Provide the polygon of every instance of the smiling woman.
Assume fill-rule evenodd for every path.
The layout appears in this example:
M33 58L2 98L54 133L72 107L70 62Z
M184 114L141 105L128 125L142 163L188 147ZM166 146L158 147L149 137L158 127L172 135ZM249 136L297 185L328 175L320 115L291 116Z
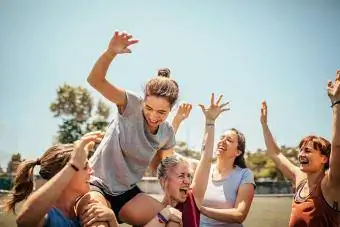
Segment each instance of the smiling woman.
M254 188L255 184L253 175L250 169L247 168L244 158L246 143L244 134L234 128L231 128L222 134L222 135L217 143L217 164L212 166L212 172L209 178L207 190L203 201L203 205L201 209L201 221L200 226L204 227L209 226L241 227L248 214L254 195Z
M144 117L151 132L154 133L157 131L159 125L165 121L168 115L178 98L179 89L177 83L173 80L170 79L170 70L166 68L158 70L158 77L153 78L149 80L145 87L144 94L145 95L144 99L143 108Z
M332 143L321 137L312 135L304 137L299 144L299 149L298 158L300 166L298 167L289 161L280 151L269 129L267 122L267 106L266 102L262 102L261 115L261 122L265 141L267 148L267 153L282 173L295 184L296 190L292 207L291 217L289 226L293 227L306 226L316 227L321 226L340 226L340 194L338 193L340 189L340 95L340 71L337 71L335 80L328 83L328 95L332 103L331 107L333 111L333 122Z
M131 34L115 32L107 50L98 59L88 77L88 83L111 102L117 106L118 112L108 127L104 138L90 160L90 164L94 171L90 181L92 190L80 200L77 212L81 214L86 212L88 205L99 202L113 210L119 222L125 222L132 225L144 225L156 216L164 207L160 202L142 192L136 184L141 181L144 173L152 159L159 154L172 154L175 143L175 133L172 126L166 120L179 95L179 88L177 83L170 78L170 69L162 69L158 71L158 75L150 79L146 84L144 91L144 98L108 82L105 77L110 64L117 55L131 53L130 46L138 42L138 40L133 40ZM146 209L134 209L143 205ZM152 165L157 166L158 158ZM107 223L94 223L104 225Z

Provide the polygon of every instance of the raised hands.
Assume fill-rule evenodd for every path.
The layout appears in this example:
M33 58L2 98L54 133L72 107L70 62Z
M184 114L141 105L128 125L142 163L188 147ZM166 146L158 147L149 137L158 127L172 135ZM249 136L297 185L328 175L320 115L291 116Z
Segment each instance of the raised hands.
M183 121L184 120L189 116L192 109L192 105L188 103L182 103L179 107L177 112L174 118L179 121Z
M199 104L205 116L207 123L208 121L212 123L213 123L220 114L225 111L229 110L229 108L227 107L229 104L229 102L227 102L220 104L220 103L222 99L223 95L220 95L216 103L215 104L214 92L213 94L212 92L210 105L209 105L207 109L203 104Z
M337 70L336 75L336 77L334 81L329 81L328 84L328 95L332 103L332 105L336 102L340 102L340 70Z
M115 31L114 35L109 44L108 48L108 52L112 55L118 54L131 53L131 50L128 48L132 45L138 42L138 40L132 39L132 35L129 34L125 32L121 32Z
M267 123L267 106L266 101L263 101L261 105L261 115L260 120L262 125L266 125Z
M179 107L177 112L174 118L173 117L172 125L175 133L177 133L179 127L183 120L184 120L189 116L192 109L192 105L188 103L182 103Z
M74 150L71 157L70 162L70 163L74 164L77 168L81 169L85 167L86 165L88 155L88 151L92 149L96 142L100 142L102 139L104 134L101 132L96 131L98 132L95 132L89 133L85 135L79 140L74 143Z

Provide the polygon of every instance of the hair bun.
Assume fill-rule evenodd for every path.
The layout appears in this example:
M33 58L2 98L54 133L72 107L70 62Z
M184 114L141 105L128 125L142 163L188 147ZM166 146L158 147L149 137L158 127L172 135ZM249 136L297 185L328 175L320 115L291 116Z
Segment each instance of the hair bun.
M170 69L168 68L161 68L163 69L159 69L158 72L158 76L169 78L170 78Z

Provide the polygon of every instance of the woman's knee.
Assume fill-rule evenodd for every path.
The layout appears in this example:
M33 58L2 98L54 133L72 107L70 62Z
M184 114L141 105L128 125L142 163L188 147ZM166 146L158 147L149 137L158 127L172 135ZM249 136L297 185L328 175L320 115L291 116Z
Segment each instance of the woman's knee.
M149 222L152 218L156 216L157 213L161 211L164 207L159 201L143 193L141 193L137 195L123 206L119 213L119 218L124 221L132 225L144 225ZM136 207L142 207L145 209L136 209Z

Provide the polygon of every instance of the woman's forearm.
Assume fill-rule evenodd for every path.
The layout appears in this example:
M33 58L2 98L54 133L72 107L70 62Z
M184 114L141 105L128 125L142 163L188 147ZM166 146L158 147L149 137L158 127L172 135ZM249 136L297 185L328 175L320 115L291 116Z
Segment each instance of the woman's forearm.
M76 171L69 165L66 165L63 169L52 178L39 188L37 191L33 192L23 204L19 213L17 217L17 221L18 225L23 226L34 226L41 221L51 208L60 196L62 192L68 184L71 179Z
M100 83L105 82L106 82L106 75L109 67L113 59L115 58L116 54L110 53L107 51L101 55L95 64L89 75L87 80L91 86L93 86L95 89Z
M219 209L207 207L202 207L200 211L201 211L202 214L212 219L219 221L231 223L241 223L244 221L243 214L236 209L235 208L225 209Z
M264 137L265 142L267 149L267 154L270 156L276 155L280 153L280 149L275 141L267 124L262 124L263 135Z

